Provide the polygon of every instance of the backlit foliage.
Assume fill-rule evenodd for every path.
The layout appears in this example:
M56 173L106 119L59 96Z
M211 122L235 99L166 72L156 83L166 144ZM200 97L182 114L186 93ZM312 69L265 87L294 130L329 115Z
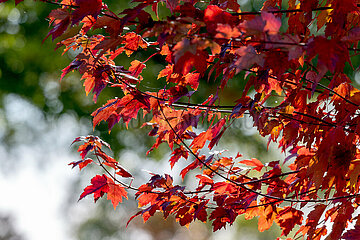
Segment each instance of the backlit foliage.
M204 222L210 220L215 231L232 224L238 215L244 215L246 220L258 217L258 231L268 230L275 222L282 230L281 237L287 237L294 228L291 237L309 239L359 239L360 222L359 218L360 158L359 140L360 128L360 91L353 86L350 73L357 69L360 34L360 2L356 0L298 1L266 0L257 12L244 12L235 0L200 1L196 0L133 0L135 6L116 14L102 0L79 0L43 1L57 6L49 15L51 29L45 38L60 39L56 47L66 51L72 49L80 52L63 71L62 77L75 70L81 74L86 94L92 94L95 103L103 88L110 87L119 89L119 94L92 113L94 127L103 121L107 122L109 130L117 123L128 125L135 118L152 119L144 123L155 141L148 153L155 150L161 144L168 145L172 152L169 162L172 168L183 157L189 164L179 173L183 179L194 168L202 171L192 180L198 183L196 189L188 189L184 186L175 185L171 176L154 174L148 182L138 187L131 185L133 175L106 153L107 144L95 136L79 137L74 142L81 142L79 149L81 160L70 164L83 169L89 164L98 164L106 173L94 176L79 198L92 195L96 201L105 194L115 207L127 197L127 191L134 191L141 210L131 218L141 215L146 222L157 210L167 218L171 213L183 227L197 219ZM244 159L240 153L233 157L225 156L218 152L205 154L203 149L213 149L236 119L241 118L248 113L260 135L266 137L289 155L286 159L264 163L256 158ZM142 73L149 59L162 58L163 68L151 81L166 80L166 86L156 91L144 91ZM242 81L244 86L233 99L234 106L223 106L221 97L231 81ZM193 101L206 81L216 82L218 88L212 95L203 96L204 102ZM121 53L130 56L129 69L117 64L116 59ZM158 9L165 6L170 10L169 16L160 20ZM135 52L144 52L148 59L134 59ZM207 123L208 128L199 133L199 123ZM351 222L356 229L346 229ZM281 101L272 101L273 94Z

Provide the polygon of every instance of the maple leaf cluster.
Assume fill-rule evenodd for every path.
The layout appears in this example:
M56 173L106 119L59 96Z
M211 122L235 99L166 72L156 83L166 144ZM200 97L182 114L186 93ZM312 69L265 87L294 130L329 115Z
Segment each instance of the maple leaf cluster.
M92 113L94 127L102 121L107 122L109 130L117 123L126 124L140 116L151 120L144 123L144 127L150 127L149 135L156 139L148 154L163 144L168 145L172 153L169 162L172 168L181 158L190 162L180 173L182 178L195 169L201 174L196 175L197 188L193 189L174 184L171 176L153 174L148 182L137 188L125 182L134 177L102 148L107 144L95 136L77 138L81 160L70 164L82 169L89 164L99 164L106 174L95 176L79 198L93 194L95 201L106 194L115 208L129 190L134 190L141 210L131 218L141 215L146 222L155 212L162 212L166 219L171 213L181 225L185 226L196 220L205 221L210 220L215 231L232 224L239 215L244 215L246 220L257 216L259 231L268 230L275 222L282 230L281 236L288 236L293 231L294 238L301 236L307 239L359 239L360 217L357 210L360 203L360 151L359 147L360 121L359 111L360 91L353 86L351 78L345 72L346 68L355 68L360 36L359 0L298 1L290 0L283 4L281 0L266 0L259 12L244 12L236 0L213 0L206 4L201 1L147 0L133 0L137 5L118 14L113 12L100 0L65 0L50 2L60 6L49 14L51 29L46 37L58 38L76 25L80 26L75 34L57 43L57 48L63 47L65 52L71 49L81 51L63 72L62 77L75 69L81 74L86 94L93 93L94 102L105 87L119 88L121 94L110 100ZM240 153L235 156L224 156L221 152L207 153L203 149L212 150L235 121L246 115L250 116L260 135L269 138L269 142L276 142L281 150L290 154L286 159L264 163L255 158L245 160ZM156 56L163 59L163 68L156 78L166 80L166 86L158 91L143 91L142 76L148 60ZM231 81L241 81L244 87L234 99L234 106L222 106L222 93L228 88ZM206 80L217 83L217 91L200 103L193 100ZM128 69L115 63L119 54L125 54L132 60ZM164 4L172 13L164 19L159 19L158 12ZM147 52L151 56L146 59L134 59L135 52ZM208 128L202 131L198 128L199 122L207 122ZM275 104L271 97L275 95L280 101ZM95 29L102 29L104 34L95 34ZM348 231L349 224L356 226Z

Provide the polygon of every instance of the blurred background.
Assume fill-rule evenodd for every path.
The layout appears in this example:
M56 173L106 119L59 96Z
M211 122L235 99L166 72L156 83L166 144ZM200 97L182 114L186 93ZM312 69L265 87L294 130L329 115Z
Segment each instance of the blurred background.
M82 189L89 184L91 177L102 172L100 168L91 167L81 172L77 168L71 169L68 163L79 160L75 147L69 145L77 136L94 134L111 144L114 155L136 178L134 185L138 185L149 179L149 174L143 169L161 174L168 173L175 177L176 182L180 184L179 169L189 163L181 162L171 171L167 160L170 156L169 149L164 146L146 156L146 152L156 139L145 137L148 130L140 128L143 121L132 122L129 130L118 124L109 135L105 124L98 127L93 131L90 114L109 99L116 97L116 92L111 89L104 90L95 105L92 101L92 97L85 95L79 75L75 73L68 74L60 83L61 70L69 64L76 54L72 51L62 55L61 49L54 51L55 43L48 39L41 44L49 29L46 17L54 6L45 3L26 0L15 7L13 1L0 4L0 187L1 191L0 212L0 240L38 240L50 238L54 240L69 240L156 239L225 239L273 239L279 229L273 226L269 231L260 234L257 229L257 220L246 221L240 216L234 225L213 234L209 223L205 224L197 222L191 224L189 228L181 227L170 216L165 222L161 215L157 215L144 224L141 217L137 218L125 229L126 223L130 217L138 211L133 194L129 196L129 200L114 209L110 201L101 198L95 205L90 197L77 202ZM266 153L266 140L257 135L250 122L245 119L236 122L216 150L228 149L230 154L238 151L246 156L256 157L264 161L279 159L279 153L272 149ZM164 86L164 82L156 81L156 73L164 67L155 60L147 64L147 68L144 73L144 87L159 88ZM104 0L114 12L119 12L129 5L126 1ZM243 84L239 81L231 81L230 86L232 90L228 96L235 96ZM216 83L208 83L204 81L199 94L212 92ZM258 9L259 1L242 2L244 10ZM123 58L127 68L131 60ZM160 13L163 17L168 13L164 10ZM141 52L136 57L141 58Z

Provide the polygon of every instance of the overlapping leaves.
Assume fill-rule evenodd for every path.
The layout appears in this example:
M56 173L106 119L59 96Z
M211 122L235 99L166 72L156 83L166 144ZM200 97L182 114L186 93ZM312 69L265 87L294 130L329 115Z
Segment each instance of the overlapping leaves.
M78 34L60 42L57 46L81 51L63 72L62 77L76 69L82 76L86 93L94 93L94 102L105 87L115 87L122 93L110 100L92 113L94 127L102 121L107 122L110 131L117 122L128 124L140 115L151 118L143 125L151 128L149 134L157 139L148 154L163 143L169 146L172 153L169 160L171 167L183 159L189 162L180 173L183 179L192 171L199 171L196 176L197 188L193 190L174 184L171 176L153 174L149 181L137 188L116 178L131 179L132 175L102 149L105 143L93 136L79 138L74 141L83 141L79 148L81 160L70 164L82 169L89 164L99 164L107 174L96 175L79 198L93 194L95 201L105 194L115 207L127 196L126 189L133 189L142 209L135 216L142 215L145 221L157 211L163 212L165 219L172 213L183 227L196 219L202 221L211 220L214 231L232 224L238 216L244 214L247 220L258 216L260 232L266 230L275 222L282 228L282 235L287 236L299 225L296 235L301 234L308 239L319 239L327 234L329 239L357 239L359 235L358 227L343 234L359 205L359 116L360 92L352 85L350 77L344 73L344 68L355 67L353 63L358 53L360 15L358 1L289 1L285 11L281 1L265 1L260 12L244 12L236 1L213 1L204 7L196 1L141 1L133 8L125 10L118 15L109 10L102 1L54 1L60 6L49 14L51 29L47 37L58 38L75 25L79 25ZM264 163L256 158L244 159L240 153L235 157L227 156L222 150L207 154L206 148L213 150L225 133L243 114L249 114L260 135L269 137L269 142L278 142L279 147L290 155L285 160ZM146 68L146 62L155 56L163 59L163 67L154 79L166 79L166 87L153 92L142 91L142 73ZM193 103L192 96L199 94L205 78L218 84L217 90L202 103ZM235 81L243 81L244 89L236 89L233 106L222 105L222 93ZM116 64L117 57L124 52L128 56L141 51L149 52L150 58L132 60L128 69ZM158 7L162 2L172 11L165 20L157 19ZM105 35L93 34L91 30L104 29ZM274 104L273 95L282 100ZM209 127L201 130L200 121ZM335 223L329 228L326 221Z

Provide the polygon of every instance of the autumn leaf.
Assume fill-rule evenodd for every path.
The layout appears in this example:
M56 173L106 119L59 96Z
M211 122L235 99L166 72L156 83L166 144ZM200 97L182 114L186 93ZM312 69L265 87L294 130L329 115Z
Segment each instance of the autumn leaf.
M260 54L256 53L255 49L250 45L251 46L243 46L236 50L235 52L238 56L235 62L234 63L235 68L236 66L236 71L237 73L245 69L249 69L250 68L255 64L259 66L263 66L264 62L264 58Z
M219 194L232 194L238 191L238 189L233 183L223 182L217 182L212 185L212 190Z
M187 159L189 155L188 151L184 149L185 148L181 146L181 147L175 149L172 153L172 155L170 159L169 160L171 168L173 168L173 167L178 160L182 157L186 159Z
M76 59L74 59L67 67L62 70L62 72L60 80L62 80L66 74L67 75L70 72L79 68L83 63L84 62Z
M152 203L156 202L156 200L158 196L157 194L153 193L149 193L143 192L145 193L140 193L142 194L138 196L140 197L137 197L139 207L142 207Z
M308 235L310 239L315 235L318 230L316 229L317 225L317 224L323 213L326 207L326 205L322 204L317 204L314 208L309 214L306 221L306 225L301 227L298 231L298 233L301 232L303 232L303 234L308 234Z
M197 159L183 169L182 170L180 173L180 175L182 178L183 179L184 179L186 175L189 171L194 169L202 165Z
M137 60L135 60L131 62L131 67L130 65L129 70L131 73L135 78L139 77L139 75L140 75L142 71L146 66L145 64Z
M125 34L123 42L125 51L128 56L132 54L133 52L137 51L139 47L146 49L148 46L147 42L139 35L134 32L130 32Z
M264 28L266 24L266 22L261 16L257 16L252 19L248 20L247 20L241 23L239 26L247 35L256 35L261 34L264 32ZM266 14L265 16L267 16Z
M250 159L252 160L243 160L238 162L246 165L249 166L255 166L254 170L258 171L260 172L264 166L262 162L255 158Z
M272 205L270 205L260 208L259 213L258 225L258 229L261 233L262 232L269 229L272 225L274 220L275 220L275 216L276 216Z
M222 10L222 9L215 5L208 5L204 12L204 22L206 23L208 31L216 33L217 25L220 24L225 24L230 23L231 25L235 23L236 22L233 16L227 12Z
M189 51L187 51L176 61L173 69L174 73L182 73L180 74L184 75L188 74L194 67L201 75L205 72L207 68L207 64L206 60L207 58L207 54L203 52L198 51L194 54Z
M79 7L74 11L72 13L72 19L71 24L74 25L78 23L85 17L88 15L90 15L96 19L102 8L102 0L75 0L75 5Z
M261 13L261 18L265 21L264 32L265 32L270 35L274 35L277 34L281 26L281 19L275 17L274 14L263 11Z
M124 198L128 199L126 190L125 189L122 185L118 184L115 184L113 180L111 178L107 178L108 187L107 198L109 201L110 199L114 207L114 211L115 210L118 204L122 202L122 198L124 197Z
M295 209L291 207L285 207L283 210L279 211L278 215L275 221L277 222L282 229L282 235L287 236L294 227L295 225L299 225L302 223L303 217L303 212Z
M355 240L360 238L360 225L356 225L354 229L351 229L346 232L343 234L341 239L348 240Z
M94 200L95 202L106 193L109 192L110 187L109 186L108 181L108 177L104 174L102 175L97 175L91 179L91 185L87 186L84 190L79 199L80 200L87 196L87 195L94 194Z
M192 142L190 146L191 147L193 152L197 152L199 148L200 149L203 148L207 140L211 139L212 135L212 132L209 130L205 131L207 132L203 132L198 135Z
M79 166L80 171L81 170L89 164L93 162L93 160L88 158L89 159L85 159L74 162L69 163L68 165L72 165L72 169L73 168L77 166Z
M333 39L329 40L321 36L319 36L310 40L307 48L308 56L310 60L318 54L319 63L325 65L331 72L338 71L342 71L345 66L345 62L351 62L349 56L349 52L345 45L337 40Z
M214 183L213 179L210 178L206 176L202 175L196 175L197 178L199 178L199 184L202 185L213 185Z
M236 216L235 212L231 209L229 209L222 207L219 206L211 213L209 219L213 219L214 220L212 224L213 226L213 230L216 231L222 229L220 228L225 228L226 224L228 223L232 224L234 221L236 217Z
M58 37L62 35L67 29L70 23L71 17L70 13L64 9L55 9L49 14L50 22L53 26L53 28L52 28L44 39L43 42L51 35L53 40Z
M330 10L325 10L320 12L317 18L317 29L319 30L324 26L327 21L329 21L330 17L331 10L329 9Z
M98 17L98 18L93 26L93 29L103 29L110 34L113 38L117 38L117 36L121 33L123 26L119 24L115 14L110 12L106 12L107 15L105 15Z
M112 99L110 100L100 108L95 111L91 114L94 118L93 119L93 126L94 126L98 125L100 121L107 121L110 116L117 110L118 106L119 99L115 98L117 99Z
M163 77L166 77L168 81L169 79L170 78L172 73L173 73L173 65L168 64L165 68L166 69L161 70L158 75L157 79L159 79Z
M89 142L85 142L84 144L79 146L78 151L79 153L80 151L80 155L83 160L84 160L89 151L93 151L94 150L94 146L93 144Z
M223 133L221 130L222 130L226 122L226 119L222 118L221 120L216 123L217 124L211 127L205 132L200 133L197 137L196 136L190 145L190 146L194 152L197 152L197 150L203 148L206 142L206 141L210 140L209 149L212 149L214 146L219 140Z
M219 23L218 25L217 23L217 27L216 31L218 32L215 36L215 38L223 38L228 39L240 37L241 33L237 27L234 27L234 29L231 25L227 24L223 24Z

